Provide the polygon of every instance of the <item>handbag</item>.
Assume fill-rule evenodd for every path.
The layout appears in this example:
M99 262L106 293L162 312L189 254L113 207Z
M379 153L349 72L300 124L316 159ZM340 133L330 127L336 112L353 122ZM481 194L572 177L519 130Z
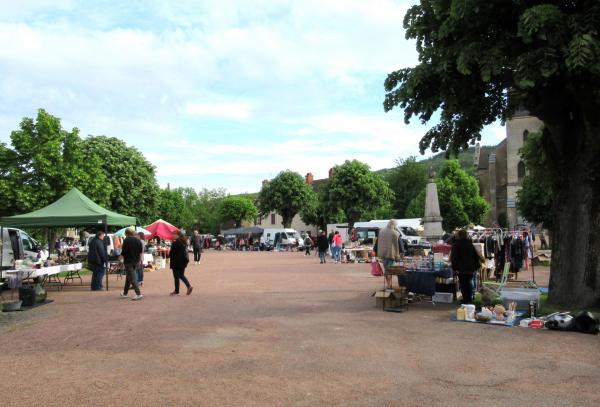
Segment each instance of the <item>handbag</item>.
M371 263L371 275L376 277L380 277L384 275L383 268L380 261L376 260Z

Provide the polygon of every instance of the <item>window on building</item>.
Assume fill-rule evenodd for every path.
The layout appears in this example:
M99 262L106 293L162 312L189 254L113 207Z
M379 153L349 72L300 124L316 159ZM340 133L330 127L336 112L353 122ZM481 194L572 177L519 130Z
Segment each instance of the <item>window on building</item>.
M526 172L525 167L525 165L523 161L519 161L517 169L518 181L521 182L524 177Z
M257 219L257 223L256 221L255 224L262 225L262 218L260 215Z
M528 130L524 130L523 133L523 144L525 144L526 143L528 138L529 132Z
M271 225L275 225L276 217L276 215L275 214L271 214Z

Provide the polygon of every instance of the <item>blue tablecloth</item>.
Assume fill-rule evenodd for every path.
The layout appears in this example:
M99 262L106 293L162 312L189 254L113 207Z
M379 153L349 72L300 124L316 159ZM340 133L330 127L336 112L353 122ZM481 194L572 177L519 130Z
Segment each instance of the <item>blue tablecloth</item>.
M436 277L448 278L452 277L452 269L448 267L438 271L408 271L404 274L398 276L398 281L399 285L406 287L409 292L430 296L434 295L436 291Z

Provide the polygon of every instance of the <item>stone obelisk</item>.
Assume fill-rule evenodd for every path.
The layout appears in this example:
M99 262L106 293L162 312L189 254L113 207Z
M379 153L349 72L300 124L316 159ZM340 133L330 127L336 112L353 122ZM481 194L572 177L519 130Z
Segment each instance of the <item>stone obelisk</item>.
M426 239L433 243L438 241L444 233L442 226L442 222L443 218L441 217L437 190L437 186L435 182L435 175L433 170L430 166L429 173L429 181L426 188L425 215L423 219L424 232Z

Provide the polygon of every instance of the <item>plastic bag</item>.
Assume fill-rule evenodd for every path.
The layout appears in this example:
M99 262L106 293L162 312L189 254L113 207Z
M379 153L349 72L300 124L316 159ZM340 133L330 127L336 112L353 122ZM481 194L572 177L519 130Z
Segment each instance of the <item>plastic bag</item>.
M371 264L371 272L372 276L379 277L383 276L384 275L383 268L380 262L378 261L373 261Z

